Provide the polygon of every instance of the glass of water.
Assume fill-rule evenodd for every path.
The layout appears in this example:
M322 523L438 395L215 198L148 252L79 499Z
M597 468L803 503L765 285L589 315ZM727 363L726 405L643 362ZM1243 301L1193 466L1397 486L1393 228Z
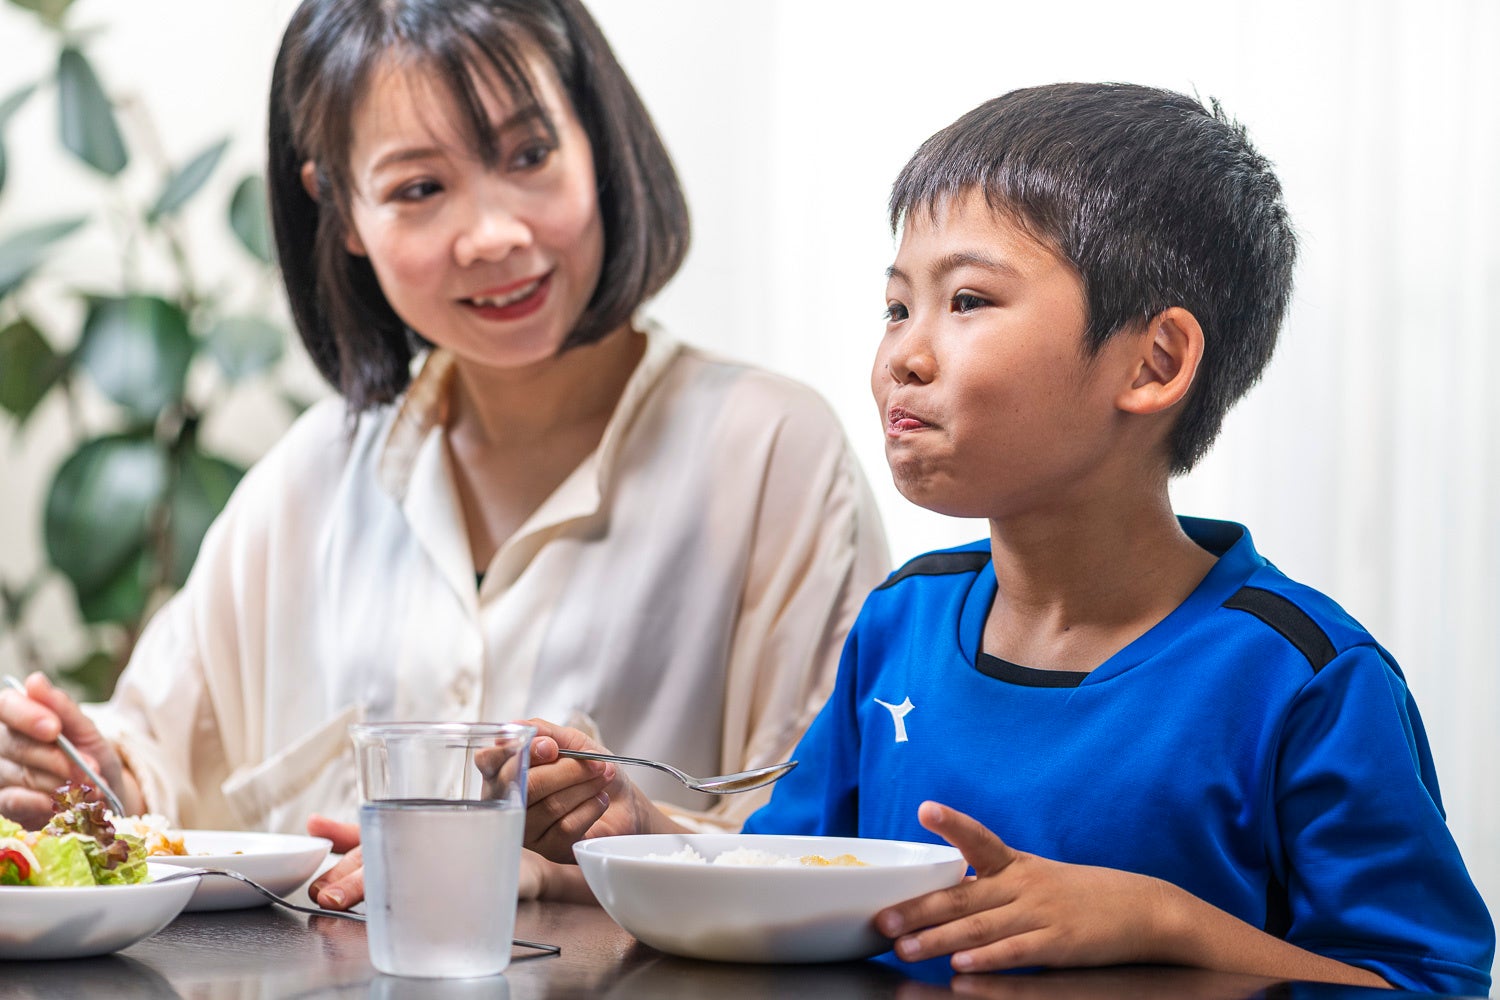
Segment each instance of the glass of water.
M515 916L520 853L524 830L526 774L534 728L520 724L412 723L351 725L358 769L368 939L372 964L387 975L429 978L464 978L497 975L509 965Z

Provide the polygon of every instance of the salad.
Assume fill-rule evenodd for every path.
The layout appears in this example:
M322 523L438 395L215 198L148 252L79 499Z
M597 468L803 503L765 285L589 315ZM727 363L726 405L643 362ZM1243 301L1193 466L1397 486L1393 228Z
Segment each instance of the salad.
M36 886L69 887L141 883L147 879L146 848L141 838L117 831L106 815L104 803L85 801L92 789L89 785L68 783L53 792L54 814L46 827L32 832L0 816L0 886Z

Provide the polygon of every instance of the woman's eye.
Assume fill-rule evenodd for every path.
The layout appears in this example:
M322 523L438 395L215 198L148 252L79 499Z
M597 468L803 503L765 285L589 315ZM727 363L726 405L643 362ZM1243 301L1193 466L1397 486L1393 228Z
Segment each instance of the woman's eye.
M534 141L526 144L520 148L512 159L512 164L514 168L523 170L536 168L544 164L552 155L554 148L551 144L543 141Z
M983 307L988 304L986 300L976 295L966 292L958 292L952 298L950 308L952 312L961 313L967 313Z
M393 200L407 202L415 202L424 200L439 192L442 188L437 182L427 179L423 179L403 185L392 194Z
M908 317L908 312L905 306L898 302L892 302L887 305L884 313L884 317L887 322L896 322L904 320Z

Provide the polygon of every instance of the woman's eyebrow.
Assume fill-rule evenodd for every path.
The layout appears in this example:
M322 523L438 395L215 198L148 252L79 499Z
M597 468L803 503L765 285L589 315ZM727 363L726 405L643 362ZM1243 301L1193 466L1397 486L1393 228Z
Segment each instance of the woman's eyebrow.
M437 144L412 147L398 148L379 157L369 168L370 174L376 174L384 169L408 162L440 157L445 153ZM495 135L529 129L539 122L551 132L550 118L540 105L532 104L517 110L501 121L492 124Z
M395 150L380 157L369 167L369 173L375 174L386 168L406 162L437 157L441 155L441 150L433 145L424 147L410 147Z

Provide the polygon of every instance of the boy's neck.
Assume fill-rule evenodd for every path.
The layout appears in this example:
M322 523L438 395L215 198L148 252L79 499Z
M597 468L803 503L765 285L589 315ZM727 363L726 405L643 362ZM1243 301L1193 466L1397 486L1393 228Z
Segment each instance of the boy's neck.
M1114 503L1100 516L1077 516L1077 512L1052 511L1003 522L991 520L991 539L998 594L986 620L983 650L989 654L1031 668L1090 672L1167 616L1190 595L1217 560L1184 534L1164 491L1136 505Z

